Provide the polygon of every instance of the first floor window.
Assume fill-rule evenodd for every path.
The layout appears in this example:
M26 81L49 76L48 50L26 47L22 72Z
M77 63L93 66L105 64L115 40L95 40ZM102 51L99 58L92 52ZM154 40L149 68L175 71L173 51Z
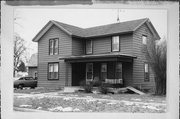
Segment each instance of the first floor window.
M120 51L120 45L119 36L113 36L112 39L112 51Z
M48 79L58 79L58 73L59 67L59 63L49 63L48 68L49 68L48 75Z
M116 65L116 79L122 79L122 63L118 62Z
M144 79L145 81L149 81L149 65L150 64L146 63L144 65Z

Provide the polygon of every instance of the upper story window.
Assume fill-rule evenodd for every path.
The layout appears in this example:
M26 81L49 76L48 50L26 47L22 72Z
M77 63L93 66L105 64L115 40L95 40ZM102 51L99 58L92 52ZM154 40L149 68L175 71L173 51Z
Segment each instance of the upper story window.
M92 54L92 46L93 48L92 44L92 40L86 40L86 54Z
M145 46L147 43L147 36L146 35L142 35L142 42Z
M49 63L48 66L48 79L51 80L58 80L58 76L59 64L57 63Z
M112 39L112 51L120 51L120 43L119 36L113 36Z
M144 63L144 81L149 81L149 64L148 63Z
M59 40L58 38L53 38L55 39L50 39L49 42L49 55L57 55L58 53L58 46L59 42L58 44Z

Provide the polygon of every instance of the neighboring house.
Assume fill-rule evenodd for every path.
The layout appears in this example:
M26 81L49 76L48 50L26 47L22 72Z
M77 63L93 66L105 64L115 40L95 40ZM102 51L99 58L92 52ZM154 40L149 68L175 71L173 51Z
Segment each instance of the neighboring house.
M33 77L36 78L37 76L37 53L34 54L33 53L28 63L27 67L28 71L28 75L29 77Z
M70 25L55 21L49 21L42 29L33 39L34 42L38 42L38 86L43 87L54 87L74 86L78 86L82 80L93 80L94 78L105 81L108 79L114 80L117 79L123 79L123 86L133 86L141 88L153 89L155 87L154 78L154 74L151 69L145 56L145 49L147 44L147 40L159 40L160 38L157 32L148 18L124 22L123 22L100 26L85 29Z

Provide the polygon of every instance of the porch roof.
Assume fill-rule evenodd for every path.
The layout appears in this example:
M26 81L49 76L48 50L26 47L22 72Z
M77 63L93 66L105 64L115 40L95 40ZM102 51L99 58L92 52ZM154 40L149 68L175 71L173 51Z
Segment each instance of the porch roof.
M129 62L133 62L133 59L137 57L136 56L128 55L129 54L115 53L108 53L106 54L96 54L88 55L74 56L60 57L59 60L65 60L63 61L72 63L81 62L94 62L109 61L116 61Z

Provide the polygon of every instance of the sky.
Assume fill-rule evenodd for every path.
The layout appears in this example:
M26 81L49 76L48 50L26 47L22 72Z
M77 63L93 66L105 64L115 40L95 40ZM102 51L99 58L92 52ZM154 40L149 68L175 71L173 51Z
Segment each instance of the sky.
M138 19L145 18L149 18L152 23L157 31L161 38L167 37L167 11L162 9L119 9L118 13L118 9L80 9L50 8L47 9L43 8L16 8L14 12L14 19L15 17L14 26L14 32L15 32L21 36L26 42L26 46L28 47L28 53L29 57L32 54L37 52L37 42L32 42L32 40L35 36L45 25L49 20L54 20L72 25L80 27L85 28L102 25L113 23L116 23L118 14L119 13L119 16L120 22Z

